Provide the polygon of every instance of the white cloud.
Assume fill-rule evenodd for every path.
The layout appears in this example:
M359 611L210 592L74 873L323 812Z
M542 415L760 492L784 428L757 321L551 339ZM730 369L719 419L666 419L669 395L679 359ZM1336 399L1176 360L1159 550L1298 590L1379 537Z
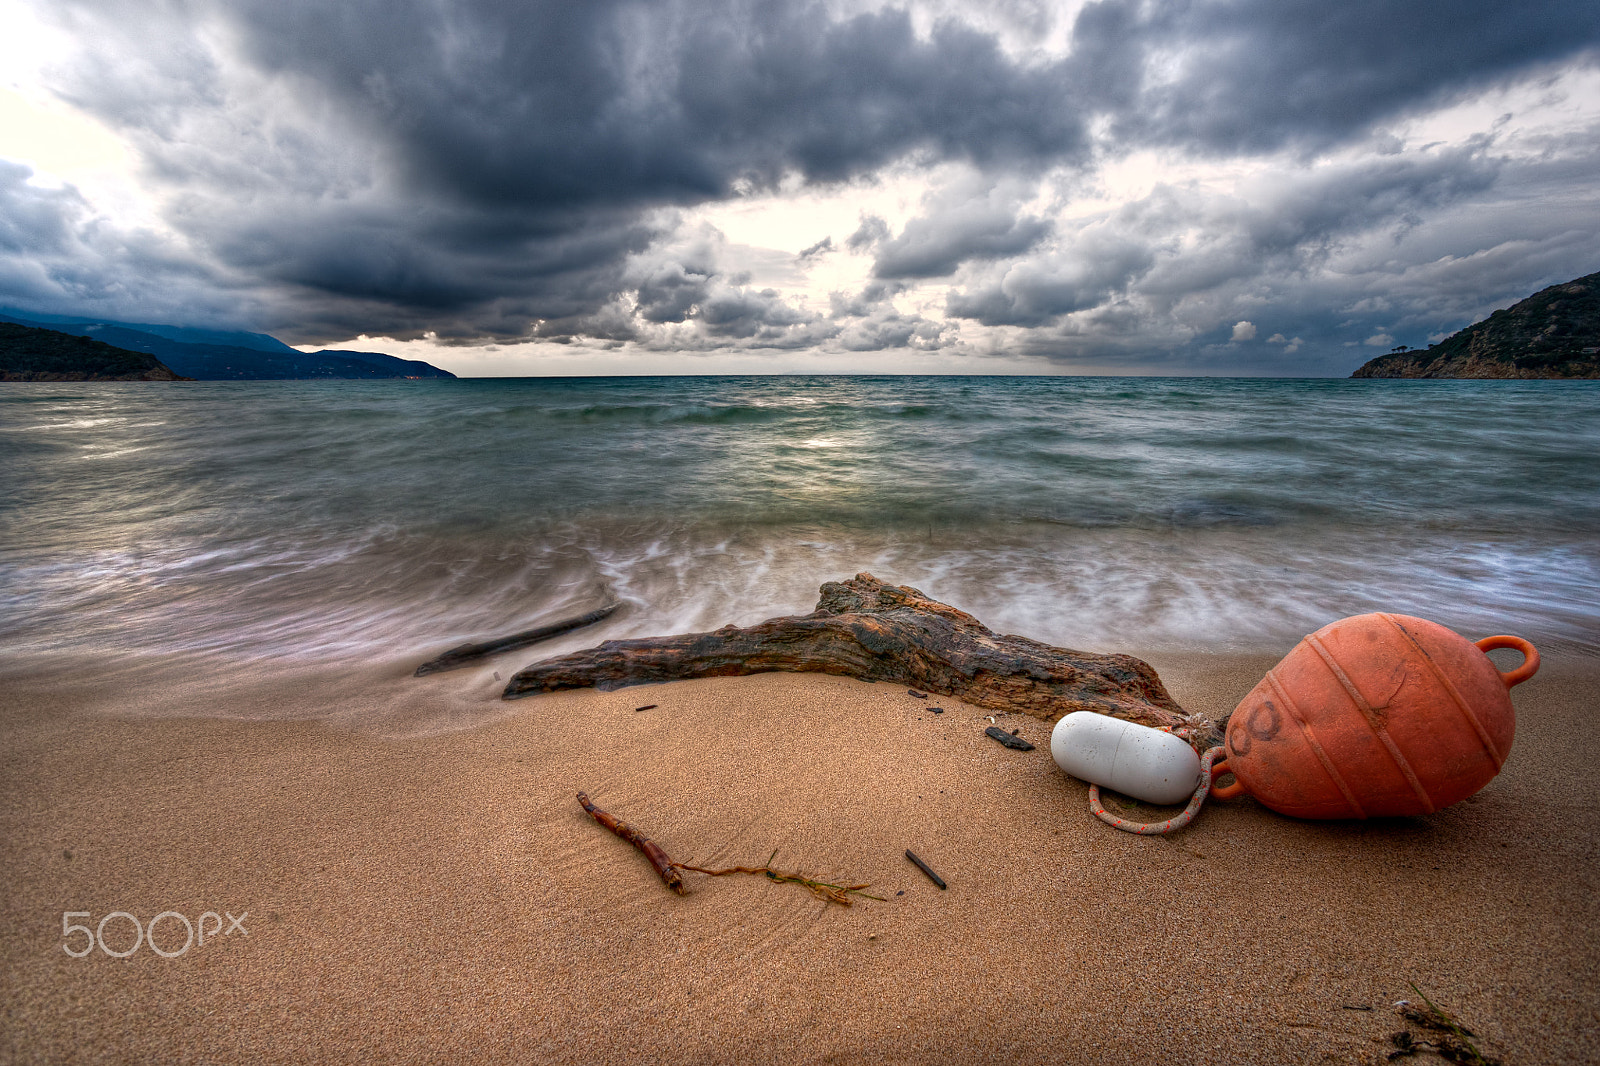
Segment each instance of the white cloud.
M1231 338L1235 342L1252 340L1256 337L1257 331L1256 327L1251 321L1239 321L1233 326Z
M1362 343L1367 346L1372 347L1391 347L1395 345L1395 338L1387 332L1381 332L1365 339Z

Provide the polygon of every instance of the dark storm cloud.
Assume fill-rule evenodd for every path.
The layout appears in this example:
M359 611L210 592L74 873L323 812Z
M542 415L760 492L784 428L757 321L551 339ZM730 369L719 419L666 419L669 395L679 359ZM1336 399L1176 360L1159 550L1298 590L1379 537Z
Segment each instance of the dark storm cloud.
M789 176L820 183L859 178L895 161L964 161L989 174L1084 164L1146 145L1181 145L1214 152L1321 146L1365 136L1373 125L1594 48L1600 11L1591 1L1540 3L1235 0L1175 4L1105 0L1081 11L1068 57L1040 61L1007 55L994 36L949 17L919 36L908 13L894 8L838 19L818 4L763 0L694 0L648 5L618 0L52 0L48 8L84 46L61 76L61 94L124 132L138 151L170 225L198 254L162 266L175 291L205 290L213 307L228 293L252 325L310 341L366 332L462 338L585 331L626 340L643 328L693 321L715 338L788 343L816 326L784 301L719 274L712 263L680 262L681 276L649 251L673 236L660 211L768 188ZM1038 324L1125 292L1134 279L1179 286L1181 274L1150 265L1148 240L1132 232L1106 235L1105 262L1045 261L1002 282L974 279L950 300L951 313L993 323ZM845 247L875 247L879 277L939 277L1039 248L1050 223L991 202L931 212L894 235L870 217ZM1301 248L1340 224L1306 219L1311 207L1288 204L1231 227L1223 239L1258 249ZM80 254L85 283L51 288L57 305L76 301L147 252L85 248L53 260L58 275ZM13 199L19 227L29 226L28 205ZM1229 276L1223 251L1210 266ZM1186 283L1207 285L1204 266Z
M266 280L321 296L323 330L343 329L342 300L370 330L406 333L437 319L467 329L475 308L518 297L535 318L563 318L601 305L624 257L640 249L640 213L662 205L698 203L797 173L812 181L844 180L915 152L991 165L1074 159L1087 150L1082 121L1057 70L1009 61L993 37L950 21L919 38L907 13L891 10L835 21L820 6L783 2L667 4L402 0L193 0L166 8L137 3L66 4L57 11L89 45L64 94L133 137L152 172L172 190L174 224L222 261Z
M1073 27L1073 56L1113 122L1114 139L1124 143L1180 144L1217 152L1256 151L1290 145L1313 147L1345 140L1423 106L1434 106L1584 52L1592 63L1600 43L1600 6L1589 0L1545 0L1533 5L1502 0L1208 0L1166 5L1145 0L1104 0L1086 7Z

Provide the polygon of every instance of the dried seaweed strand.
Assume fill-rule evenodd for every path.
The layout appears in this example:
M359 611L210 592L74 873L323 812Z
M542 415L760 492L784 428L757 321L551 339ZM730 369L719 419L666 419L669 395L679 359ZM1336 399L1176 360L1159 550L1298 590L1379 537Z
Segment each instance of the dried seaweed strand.
M872 895L862 890L871 887L870 883L844 884L824 882L807 877L797 872L785 872L774 869L771 865L777 853L776 848L765 865L758 867L733 867L718 869L710 869L683 863L673 863L678 869L694 871L716 877L736 873L767 876L771 880L780 883L796 883L804 885L815 895L826 901L851 906L850 895L856 895L879 901L885 901L883 897Z
M1469 1038L1477 1035L1462 1025L1448 1013L1438 1006L1413 982L1408 982L1410 988L1424 1001L1432 1018L1421 1012L1408 1011L1402 1008L1402 1013L1429 1028L1452 1033L1458 1042L1471 1057L1467 1058L1461 1055L1462 1048L1440 1048L1442 1052L1455 1061L1482 1064L1487 1064L1493 1061L1484 1055Z

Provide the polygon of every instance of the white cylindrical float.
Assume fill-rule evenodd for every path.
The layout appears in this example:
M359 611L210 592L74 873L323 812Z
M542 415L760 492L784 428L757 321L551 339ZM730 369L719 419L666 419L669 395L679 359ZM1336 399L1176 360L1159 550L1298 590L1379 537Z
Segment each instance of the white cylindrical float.
M1197 791L1200 775L1200 757L1187 742L1171 733L1089 711L1078 711L1066 715L1057 722L1051 736L1051 754L1058 766L1070 775L1136 799L1156 804L1184 803Z

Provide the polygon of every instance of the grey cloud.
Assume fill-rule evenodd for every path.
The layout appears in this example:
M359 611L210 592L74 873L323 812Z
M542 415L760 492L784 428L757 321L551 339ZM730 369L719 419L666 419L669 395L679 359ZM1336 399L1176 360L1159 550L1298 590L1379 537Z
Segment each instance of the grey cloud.
M1217 152L1260 151L1287 145L1320 146L1364 135L1372 125L1520 77L1574 56L1594 63L1600 43L1600 8L1587 0L1549 0L1534 6L1502 0L1345 0L1200 0L1184 4L1160 4L1139 0L1102 0L1085 8L1074 25L1073 48L1083 86L1098 96L1101 112L1111 117L1114 140L1124 143L1181 144Z
M645 6L613 0L576 4L563 0L350 0L331 7L320 0L195 0L167 9L135 1L67 2L50 7L85 44L81 60L63 75L62 94L128 134L167 194L169 222L224 265L278 284L321 318L304 329L332 331L359 317L367 330L404 334L436 321L467 330L482 310L484 332L501 334L506 302L524 304L533 318L562 318L603 307L622 261L653 236L639 220L662 205L700 203L797 173L814 182L846 179L915 153L995 165L1083 158L1088 144L1076 109L1063 105L1060 69L1014 63L991 35L949 19L920 37L906 12L891 9L834 21L820 5L759 0Z
M729 287L712 293L706 299L698 315L710 335L759 342L773 342L787 339L789 327L810 323L816 317L802 312L787 304L774 289L755 290Z
M884 305L906 289L904 282L875 280L870 282L858 293L852 295L836 292L830 293L831 317L836 319L867 316L879 313Z
M822 239L799 252L797 258L804 260L814 258L834 250L832 238L829 236Z
M588 0L37 0L83 47L59 72L60 94L128 135L179 243L80 225L67 244L38 219L45 202L29 192L4 200L5 225L32 234L5 270L2 296L75 312L122 285L118 299L190 308L186 320L235 310L233 323L312 342L365 332L458 339L599 330L611 337L658 336L691 322L696 343L746 337L765 344L827 334L783 301L682 260L682 275L636 276L639 255L665 241L675 224L659 212L771 187L786 177L822 184L869 176L888 164L961 160L990 175L1089 165L1146 146L1176 146L1213 153L1327 146L1373 135L1373 125L1565 62L1593 61L1600 11L1590 0L1551 0L1536 7L1488 0L1198 0L1182 4L1103 0L1080 11L1067 57L1008 55L991 26L1013 43L1051 22L1048 7L1021 0L994 16L946 2L925 34L898 8L836 18L821 4L775 0ZM1050 237L1046 223L999 206L929 211L896 236L869 216L844 246L875 251L881 276L928 278L962 272L949 312L981 322L1043 327L1136 297L1179 314L1192 294L1246 285L1253 256L1293 270L1333 253L1327 242L1383 217L1398 241L1493 174L1471 160L1405 181L1288 192L1265 206L1202 204L1222 229L1186 258L1163 252L1174 226L1158 203L1108 229L1096 263Z
M972 259L996 259L1023 254L1053 231L1049 220L1017 214L1014 208L993 198L977 198L910 221L898 236L879 242L873 274L881 278L923 278L948 276L963 263Z
M1481 142L1459 148L1376 156L1338 165L1276 167L1226 193L1197 186L1164 187L1054 241L1033 255L970 273L970 284L949 294L946 314L994 326L1027 327L1015 340L1016 350L1072 365L1292 373L1347 373L1362 361L1344 348L1380 334L1420 346L1542 286L1593 270L1595 240L1600 239L1600 190L1574 196L1574 176L1587 165L1600 165L1600 149L1568 145L1564 157L1496 158ZM1260 336L1299 337L1299 345L1231 344L1235 323L1250 320ZM1563 188L1567 210L1553 214L1544 205ZM1505 302L1484 306L1484 293Z
M878 351L897 348L908 348L927 351L942 348L947 328L917 315L901 315L889 309L852 322L837 335L837 345L848 351Z
M1067 240L1062 250L1015 264L993 283L966 291L952 291L947 298L946 313L952 317L974 319L985 325L1039 326L1063 315L1094 307L1149 270L1155 259L1155 250L1144 242L1124 236L1109 225L1088 226Z
M33 174L32 168L0 159L0 249L12 256L29 254L58 256L68 252L79 243L81 228L91 210L79 192L71 187L58 189L42 188L29 184Z
M846 241L846 247L853 252L862 252L876 247L890 238L891 232L887 222L882 217L875 215L863 215L857 228Z
M1207 196L1195 190L1161 187L1145 200L1125 207L1121 213L1133 230L1153 234L1193 234L1183 255L1163 256L1140 284L1141 293L1177 299L1239 278L1317 270L1347 237L1381 228L1392 236L1403 236L1421 212L1433 213L1442 206L1487 192L1494 184L1502 163L1487 154L1481 144L1455 149L1371 158L1288 173L1276 172L1241 185L1239 196Z
M262 302L237 282L176 249L160 237L142 230L122 228L97 214L78 190L70 186L55 188L33 185L33 169L0 159L0 297L21 307L124 319L168 316L199 324L226 323L241 305L256 311Z
M707 350L738 344L747 347L793 348L826 340L838 330L820 316L794 307L776 289L751 287L747 272L727 269L728 260L738 258L741 249L731 248L720 230L704 225L677 229L629 257L611 285L616 291L596 310L543 320L534 334L547 339L594 338L615 341L634 341L649 349Z

